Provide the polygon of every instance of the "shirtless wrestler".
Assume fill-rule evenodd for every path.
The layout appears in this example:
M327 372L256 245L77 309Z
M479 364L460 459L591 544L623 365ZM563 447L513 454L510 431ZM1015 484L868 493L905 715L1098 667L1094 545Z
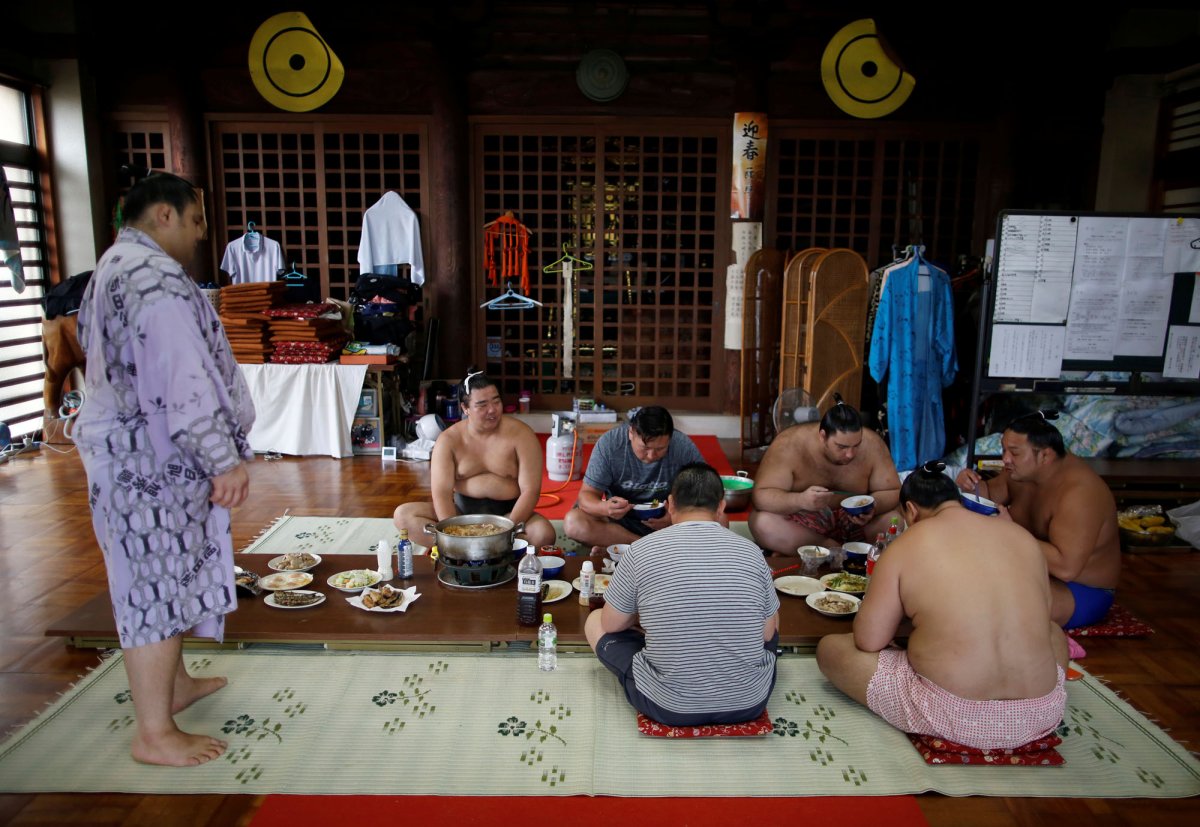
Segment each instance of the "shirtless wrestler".
M540 493L543 465L541 444L530 427L519 420L505 415L499 389L481 372L469 373L459 390L463 420L446 429L437 439L432 453L430 473L432 502L411 502L400 505L394 512L394 522L399 529L406 529L411 540L429 545L433 540L425 532L425 525L462 514L495 514L525 525L523 535L533 547L554 544L556 532L548 520L534 512Z
M939 737L981 749L1013 748L1050 734L1062 720L1066 697L1064 678L1068 659L1066 635L1050 618L1051 599L1046 562L1033 535L1014 523L977 514L962 507L955 483L936 461L915 471L906 478L899 497L909 528L892 543L876 565L867 593L853 624L853 633L825 636L817 648L818 667L839 689L902 731ZM912 630L906 650L889 647L903 618L911 618Z
M749 528L758 545L776 554L796 555L798 546L809 544L836 545L850 541L861 541L887 529L892 518L900 516L897 506L900 482L884 440L872 431L863 428L858 411L839 400L819 422L795 425L781 432L770 445L756 474ZM873 510L858 516L848 515L840 506L840 501L853 494L870 494L875 500Z
M1094 624L1103 619L1111 606L1120 574L1121 558L1115 501L1107 485L1084 461L1066 451L1060 432L1048 419L1058 418L1054 412L1034 412L1012 421L1001 437L1003 472L986 482L970 468L960 473L956 481L962 490L974 492L977 486L980 495L1008 508L1006 514L1036 537L1048 564L1053 599L1052 618L1066 629Z

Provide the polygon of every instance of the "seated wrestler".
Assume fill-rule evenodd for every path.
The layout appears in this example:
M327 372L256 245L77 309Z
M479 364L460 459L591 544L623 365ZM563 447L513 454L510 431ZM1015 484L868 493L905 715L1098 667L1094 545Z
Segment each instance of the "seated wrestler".
M394 512L394 521L398 529L407 529L409 538L418 543L432 544L432 539L424 530L427 524L462 514L495 514L525 525L523 536L534 546L554 544L556 532L548 520L534 512L540 493L543 465L541 444L530 427L516 418L504 415L499 388L481 372L470 372L461 386L459 396L463 419L446 429L436 440L431 459L430 478L432 502L411 502L400 505Z
M974 513L961 506L958 490L941 463L933 462L907 476L899 497L910 527L893 542L877 563L851 634L828 635L818 643L818 667L838 688L904 732L935 736L980 749L1010 749L1050 734L1062 720L1066 696L1064 681L1068 658L1066 636L1050 616L1051 598L1044 558L1034 537L1015 523ZM889 647L903 618L913 620L907 650Z
M799 546L810 544L833 545L873 538L879 532L886 531L892 518L901 516L896 509L900 485L898 475L885 443L875 432L863 428L859 412L835 394L836 404L827 411L819 423L795 424L777 435L769 447L755 477L749 527L758 545L778 555L795 555ZM839 504L852 494L870 494L874 499L873 509L861 515L848 515Z
M1036 411L1017 418L1004 430L1001 440L1004 469L999 475L986 481L969 468L960 473L956 481L964 491L975 492L1007 508L1006 514L1036 537L1049 567L1053 619L1067 629L1096 624L1106 616L1113 602L1120 574L1121 556L1115 501L1109 487L1082 459L1067 453L1060 431L1051 423L1058 413Z
M718 519L724 508L724 489L719 475L711 466L699 463L685 466L676 477L666 504L671 525L636 541L624 555L605 592L605 607L588 615L585 627L586 638L602 663L617 676L631 705L652 719L670 726L740 723L760 717L775 683L779 604L770 572L759 549L750 541L721 526Z
M603 547L613 544L628 543L670 524L669 514L643 521L633 511L633 504L665 502L673 479L684 465L705 461L699 450L688 436L675 430L671 414L662 406L648 406L630 411L629 421L604 433L595 445L587 466L576 505L565 517L564 530L567 536L586 546Z

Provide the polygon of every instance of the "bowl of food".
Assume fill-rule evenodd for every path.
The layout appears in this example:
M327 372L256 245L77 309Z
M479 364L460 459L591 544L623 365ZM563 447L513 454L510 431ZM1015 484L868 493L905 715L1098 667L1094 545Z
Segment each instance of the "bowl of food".
M865 573L866 564L871 544L864 542L847 542L843 544L845 555L843 566L846 571L854 573Z
M754 481L750 479L746 471L740 471L735 475L722 475L721 478L723 486L725 507L727 511L742 511L749 507L754 486Z
M873 496L865 495L853 495L842 500L840 504L843 510L849 515L856 516L867 513L874 508L875 500Z
M543 581L550 579L556 579L562 572L565 567L565 559L558 557L548 556L538 557L542 565L542 573Z
M615 564L619 563L623 554L627 552L632 547L628 544L614 544L608 546L606 550L609 557L613 562Z
M1137 516L1118 514L1118 521L1120 537L1126 545L1143 546L1164 546L1172 544L1175 538L1175 528L1167 522L1165 516L1154 514Z
M633 504L631 512L638 520L644 521L661 517L666 513L665 502L658 500L647 503L641 503Z
M968 510L981 514L989 516L999 514L999 507L992 501L973 493L965 492L961 492L960 497L963 504Z
M524 556L529 545L527 540L521 539L515 539L513 543L512 553L515 560L518 560Z

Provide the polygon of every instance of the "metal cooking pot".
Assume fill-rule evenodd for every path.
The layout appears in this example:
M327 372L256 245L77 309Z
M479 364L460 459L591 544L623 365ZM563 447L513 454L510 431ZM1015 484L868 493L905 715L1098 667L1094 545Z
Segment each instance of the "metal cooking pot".
M474 562L511 554L516 534L524 530L524 523L516 523L504 517L486 514L456 516L439 522L426 524L424 532L434 536L440 557L451 560ZM484 536L460 536L444 533L444 529L450 526L472 525L490 523L502 527L500 532Z
M724 503L727 511L740 511L749 507L754 486L754 481L749 478L748 471L738 471L736 475L722 475L721 479L724 489Z

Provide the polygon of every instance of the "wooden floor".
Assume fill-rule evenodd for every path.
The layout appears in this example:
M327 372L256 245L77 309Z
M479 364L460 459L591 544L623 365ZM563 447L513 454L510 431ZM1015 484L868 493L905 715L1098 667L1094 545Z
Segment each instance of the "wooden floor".
M47 625L106 587L104 567L90 527L85 478L77 455L42 452L18 457L0 466L0 705L0 733L24 723L99 661L94 651L75 650L42 635ZM1200 747L1200 553L1127 555L1118 600L1157 631L1148 639L1082 640L1090 655L1081 663L1186 745ZM244 547L265 524L283 513L387 517L397 503L428 494L427 464L381 464L377 458L359 457L345 461L322 458L258 460L251 465L252 492L249 501L233 514L235 548ZM237 795L157 796L80 794L76 795L0 795L0 824L224 825L249 823L262 799ZM1177 801L1002 798L955 798L929 794L918 797L923 811L932 825L1030 825L1034 824L1193 825L1200 823L1200 799ZM734 456L735 467L747 467Z

